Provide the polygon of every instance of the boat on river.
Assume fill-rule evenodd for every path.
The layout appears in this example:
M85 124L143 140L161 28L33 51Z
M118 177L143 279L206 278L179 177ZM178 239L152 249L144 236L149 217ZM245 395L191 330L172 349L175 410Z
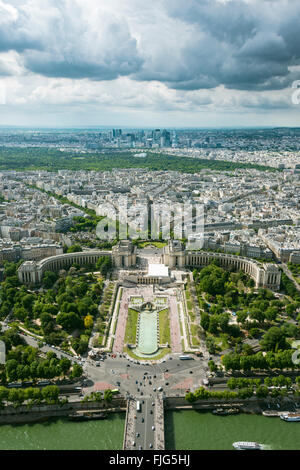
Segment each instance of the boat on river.
M290 422L299 422L300 420L300 413L290 412L286 412L288 413L284 413L280 414L280 418L285 421Z
M261 450L263 449L263 445L256 442L243 441L233 442L233 447L238 450Z
M107 418L107 414L102 412L93 413L89 412L90 413L74 413L69 415L68 418L71 421L79 421L98 420L105 419Z
M214 410L211 412L215 415L224 416L230 415L237 414L241 411L237 408L228 408L230 409L222 408L218 408Z

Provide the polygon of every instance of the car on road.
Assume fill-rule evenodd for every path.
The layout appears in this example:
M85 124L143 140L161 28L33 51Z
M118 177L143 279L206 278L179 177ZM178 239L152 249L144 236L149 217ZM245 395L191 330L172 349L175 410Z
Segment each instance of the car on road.
M137 431L136 436L137 437L141 436L140 435Z
M144 423L144 418L142 418L141 422Z
M152 431L156 430L155 429L155 426L152 426Z
M150 413L151 414L153 414L153 410L151 408Z
M153 447L152 443L150 443L149 448L152 448Z
M152 402L152 406L155 406L155 404L156 403Z
M133 448L134 447L135 447L136 444L134 440L132 443Z
M156 390L156 388L153 388L154 393Z
M142 446L140 444L139 449L140 450L142 450Z

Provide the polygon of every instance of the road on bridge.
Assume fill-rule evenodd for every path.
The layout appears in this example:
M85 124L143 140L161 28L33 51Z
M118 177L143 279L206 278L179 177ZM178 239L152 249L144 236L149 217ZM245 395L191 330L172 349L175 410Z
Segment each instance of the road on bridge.
M154 436L155 430L151 429L155 426L155 406L151 405L156 401L151 397L141 397L136 399L141 403L141 411L136 413L137 418L136 421L135 432L135 436L136 448L145 450L150 449L150 445L154 446L155 434Z

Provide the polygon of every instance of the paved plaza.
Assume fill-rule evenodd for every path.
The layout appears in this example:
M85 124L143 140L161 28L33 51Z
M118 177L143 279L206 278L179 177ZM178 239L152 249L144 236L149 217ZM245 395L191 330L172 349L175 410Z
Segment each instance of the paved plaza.
M167 306L169 309L171 349L173 353L182 353L182 348L179 313L178 310L177 291L178 292L177 288L166 289L163 291L156 291L155 287L151 285L152 286L123 287L123 292L120 304L119 312L115 334L113 349L113 353L122 353L124 349L124 345L127 319L130 302L130 297L142 297L144 303L150 302L153 303L156 295L162 295L167 298ZM140 323L141 328L138 348L141 354L141 357L145 357L145 353L152 354L157 350L157 321L156 314L154 311L151 317L150 313L141 316Z

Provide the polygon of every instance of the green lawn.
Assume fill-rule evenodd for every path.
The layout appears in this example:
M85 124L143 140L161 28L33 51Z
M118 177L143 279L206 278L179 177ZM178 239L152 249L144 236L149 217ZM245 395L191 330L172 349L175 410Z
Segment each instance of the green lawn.
M167 245L167 243L165 242L146 241L144 242L139 242L137 246L141 249L151 245L156 247L156 248L160 249Z
M166 355L170 353L171 353L171 348L160 348L157 353L157 354L148 358L146 357L142 357L135 354L132 350L127 347L126 346L125 351L128 355L134 359L136 359L141 362L143 361L147 362L156 361L163 358Z
M191 333L192 337L191 340L193 346L198 346L200 345L199 334L198 336L199 328L197 325L193 324L190 325Z
M169 309L165 309L159 312L159 326L160 344L164 344L169 343L170 345L170 326L169 313Z
M135 310L131 309L128 309L128 315L126 327L125 338L125 343L134 344L136 343L136 335L138 318L139 312Z

